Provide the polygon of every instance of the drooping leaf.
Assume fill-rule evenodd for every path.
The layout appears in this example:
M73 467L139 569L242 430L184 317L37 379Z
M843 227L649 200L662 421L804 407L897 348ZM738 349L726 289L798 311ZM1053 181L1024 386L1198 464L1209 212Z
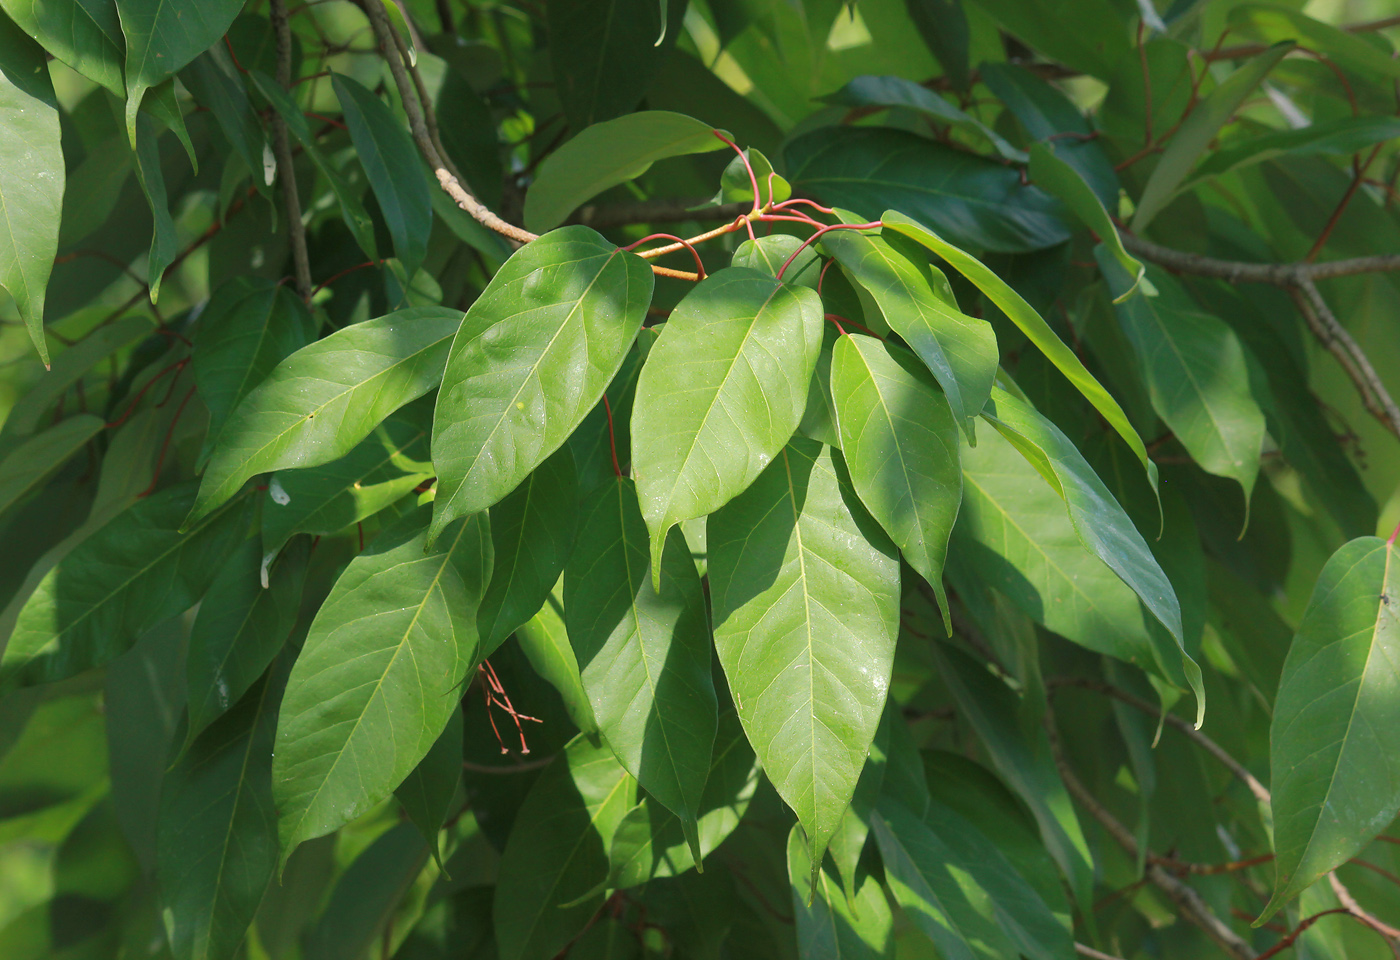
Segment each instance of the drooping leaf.
M0 234L0 285L11 295L45 366L50 362L43 326L45 293L58 244L66 168L60 143L59 113L43 50L5 17L0 17L0 131L0 206L6 212Z
M283 863L300 842L331 832L389 796L430 750L448 722L467 674L480 655L475 613L491 571L491 542L485 514L466 518L445 533L434 549L425 552L427 508L418 509L381 534L343 573L320 609L290 677L278 720L273 789L277 804Z
M969 41L969 25L961 0L906 0L906 9L925 44L933 54L956 89L965 91L970 84Z
M660 592L653 589L649 566L647 532L631 480L619 478L597 489L581 507L579 541L564 577L564 606L569 638L578 658L582 681L603 739L647 793L679 816L698 859L699 842L696 824L714 742L718 710L711 677L709 627L702 584L680 530L669 535L661 561L664 568Z
M555 231L519 249L497 273L467 313L451 349L435 414L432 448L438 483L431 537L456 517L488 508L501 501L566 440L599 401L637 335L653 290L653 275L644 260L617 248L588 227L574 226Z
M290 636L297 619L310 549L305 542L290 546L269 571L267 589L261 583L263 556L257 538L246 540L230 556L223 558L190 630L186 660L189 720L187 742L192 742L202 730L236 704L266 670Z
M1297 129L1287 129L1232 139L1205 157L1193 170L1190 181L1182 186L1183 190L1209 178L1217 177L1238 169L1282 157L1320 155L1349 156L1375 144L1400 137L1400 118L1385 116L1359 116L1316 122Z
M494 557L493 576L477 614L485 656L496 649L507 637L539 611L563 572L574 545L575 528L579 518L579 501L573 456L566 445L546 459L514 491L490 510Z
M727 149L712 127L690 117L667 111L642 111L592 125L575 136L542 162L528 193L525 206L525 225L536 233L549 230L564 222L577 207L605 190L644 174L657 161L671 157Z
M233 495L250 476L275 470L320 466L347 455L394 411L437 386L448 357L449 342L462 322L460 311L442 307L410 307L376 319L355 323L288 356L234 408L210 457L191 523Z
M209 108L225 137L247 165L253 184L266 196L271 196L269 177L266 166L269 144L250 101L248 90L223 46L215 45L195 59L180 72L180 80L199 105Z
M1299 891L1362 850L1395 816L1400 807L1400 767L1396 764L1400 741L1400 556L1395 541L1363 536L1340 548L1323 567L1284 664L1271 729L1274 843L1278 867L1274 895L1256 923L1262 922Z
M450 813L450 809L462 772L463 740L463 723L460 709L454 709L450 715L446 727L428 752L403 782L395 789L395 794L407 815L423 835L440 867L442 862L438 835Z
M55 57L119 97L126 92L123 71L125 44L115 0L2 0L0 7L21 30L33 38Z
M818 864L813 865L799 826L794 826L789 835L787 846L788 871L799 952L803 958L850 958L854 960L894 957L893 917L880 885L874 877L865 874L854 898L849 903L841 887Z
M911 354L854 332L840 338L834 346L831 384L843 454L853 484L863 503L896 544L909 564L932 586L947 617L942 575L948 542L962 497L958 429L947 399Z
M101 418L80 413L32 436L15 446L0 462L0 511L4 511L34 490L55 470L84 447L105 425Z
M796 813L807 834L813 862L819 861L853 794L883 711L898 624L899 580L897 550L859 504L838 455L815 441L795 437L751 486L708 520L709 564L717 650L745 730L771 782Z
M193 606L205 592L223 560L245 535L250 504L246 499L210 513L181 532L180 525L194 499L193 483L184 483L140 500L77 546L48 573L24 602L0 663L0 679L25 685L63 679L103 664L125 651L143 632Z
M390 927L412 885L424 870L430 851L415 826L405 821L385 831L357 857L339 877L318 920L305 936L303 957L307 960L339 960L346 957L363 957L384 940L385 929Z
M791 286L753 269L730 267L703 280L674 311L639 375L631 427L633 468L640 503L651 537L651 556L658 561L669 529L679 522L712 513L746 489L784 447L800 422L821 341L822 304L813 290ZM659 586L660 564L653 562L653 579Z
M154 304L157 300L166 269L172 264L177 254L177 239L174 221L171 215L158 142L159 133L155 123L147 112L142 112L136 119L134 138L137 177L149 206L153 222L153 228L147 263L148 282L150 286L150 300Z
M412 277L425 257L432 216L428 182L412 140L386 104L354 79L337 73L332 81L352 139L392 238L395 251L407 276Z
M959 245L996 252L1023 252L1051 247L1069 238L1057 200L1024 183L1013 168L900 130L872 127L825 127L791 139L785 150L789 177L795 190L814 196L828 205L846 208L871 219L890 209L905 211L919 221L926 222Z
M580 734L551 762L525 799L501 860L494 903L495 928L501 960L549 960L583 930L604 900L603 884L608 876L608 845L623 815L632 807L637 785L608 748Z

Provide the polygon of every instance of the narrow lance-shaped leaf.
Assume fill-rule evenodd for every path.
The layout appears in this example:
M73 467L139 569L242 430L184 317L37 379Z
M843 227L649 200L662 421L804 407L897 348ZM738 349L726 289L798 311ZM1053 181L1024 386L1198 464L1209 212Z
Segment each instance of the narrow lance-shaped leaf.
M582 508L578 544L564 578L564 606L569 638L577 655L583 682L602 736L645 791L680 817L695 858L699 860L698 809L709 770L717 720L717 705L711 677L709 628L703 588L683 536L678 529L670 535L661 561L665 568L661 591L654 591L649 573L647 533L631 480L620 477L596 490Z
M1263 922L1294 895L1356 854L1393 820L1400 809L1400 629L1400 550L1393 535L1389 543L1373 537L1355 539L1338 550L1323 568L1284 664L1271 730L1272 803L1277 874L1275 892L1256 924Z
M311 467L331 462L349 453L395 410L434 388L442 376L450 341L461 322L461 312L443 307L415 307L351 325L292 354L276 366L270 375L244 398L229 417L219 443L211 454L190 523L232 496L252 475L281 469Z
M151 302L156 304L166 268L172 264L177 253L177 240L174 222L169 210L169 203L162 167L158 140L159 132L155 122L144 111L136 120L134 142L138 179L148 202L153 220L153 229L147 264L147 271Z
M424 551L427 508L419 508L379 535L370 547L351 562L320 609L290 677L278 722L274 775L283 863L300 842L331 832L387 798L429 751L446 726L468 672L478 661L477 607L491 570L491 543L485 514L467 518L447 531L435 549Z
M659 561L668 531L677 523L714 512L746 489L784 447L801 420L822 337L822 306L814 290L792 286L750 268L730 267L705 278L675 309L640 373L631 424L633 468L642 512L650 532L654 585L658 586L662 571Z
M580 731L592 735L597 733L598 727L587 695L584 690L578 663L567 633L562 601L562 576L540 609L531 619L517 628L514 634L519 647L536 673L559 693L569 718Z
M620 250L588 227L574 226L560 229L522 247L498 271L467 313L451 349L435 415L432 448L439 484L430 539L454 518L494 506L565 442L598 401L618 371L641 326L653 290L653 275L645 260Z
M716 647L747 734L771 782L796 813L809 839L811 860L818 864L854 793L885 704L899 619L899 571L897 550L859 504L837 453L814 441L795 437L749 489L708 519L709 575L712 589Z
M88 414L77 414L27 439L12 449L0 462L0 511L4 511L39 486L45 478L87 444L105 425L101 418Z
M879 882L868 874L864 875L855 895L849 902L839 883L835 882L818 863L813 863L798 826L794 826L787 841L787 861L799 955L805 958L849 958L853 960L876 960L894 957L893 917Z

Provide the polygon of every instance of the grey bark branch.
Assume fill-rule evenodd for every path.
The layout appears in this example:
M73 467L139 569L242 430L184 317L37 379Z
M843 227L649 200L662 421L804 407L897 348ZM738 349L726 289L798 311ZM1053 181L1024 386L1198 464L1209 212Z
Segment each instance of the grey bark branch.
M278 175L280 179L294 269L297 294L306 302L312 296L312 285L306 241L287 125L279 112L273 110L271 118ZM285 0L271 0L270 17L275 36L277 61L276 68L276 81L285 90L290 90L292 81L291 72L292 46Z

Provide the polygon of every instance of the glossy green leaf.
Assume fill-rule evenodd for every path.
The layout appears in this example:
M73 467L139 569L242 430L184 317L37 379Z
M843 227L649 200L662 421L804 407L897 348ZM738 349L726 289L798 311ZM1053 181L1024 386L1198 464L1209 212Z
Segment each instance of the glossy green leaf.
M30 437L10 450L0 462L0 511L6 510L40 486L47 477L84 447L106 426L102 419L88 414L78 414L61 421L57 424Z
M752 203L755 196L754 185L757 181L760 208L785 201L791 197L791 187L787 180L777 174L766 156L757 149L750 147L744 149L744 157L735 156L726 167L721 177L720 189L710 201L715 204L741 203ZM755 176L750 177L750 166ZM746 156L748 165L743 161Z
M914 239L936 253L976 285L989 300L996 304L1094 407L1099 413L1128 444L1143 465L1154 492L1158 486L1156 464L1148 457L1145 446L1118 403L1088 371L1078 357L1055 333L1029 303L1003 280L977 260L914 220L898 212L889 211L882 218L885 226Z
M713 127L689 117L667 111L640 111L585 128L543 161L532 183L525 204L525 226L540 233L562 224L577 207L609 188L641 176L660 159L729 148L715 136Z
M651 537L651 557L660 558L668 530L677 523L714 512L746 489L784 447L800 422L822 337L822 306L814 290L789 285L752 269L731 267L705 278L673 312L639 376L631 426L633 468L640 503ZM653 564L653 579L659 584L660 566Z
M906 6L909 16L928 49L936 58L956 90L966 91L970 83L969 42L969 24L961 0L907 0Z
M962 497L958 429L947 399L913 355L866 336L853 333L838 339L833 351L831 385L843 453L853 485L865 506L890 536L910 565L933 587L945 616L949 614L941 577L949 539Z
M136 116L146 91L173 76L225 34L243 7L243 0L209 0L194 5L165 3L160 0L115 0L126 45L125 74L127 99L126 116L128 134L135 145L137 136Z
M619 369L640 328L652 294L653 276L645 260L617 248L588 227L574 226L555 231L519 249L497 273L467 313L451 349L435 414L432 448L438 479L432 537L454 518L488 508L501 501L565 441L596 404Z
M607 847L623 815L632 807L637 785L607 747L580 735L545 769L526 798L502 857L494 902L494 921L501 960L549 960L585 928L604 900L602 885L609 874Z
M0 6L13 22L55 57L119 97L125 93L123 70L125 46L115 0L2 0Z
M562 600L562 576L538 612L515 631L516 642L535 672L558 692L571 722L586 734L596 734L598 727L587 694L584 690L577 659L567 633Z
M513 493L491 508L490 515L495 561L491 580L477 615L485 655L489 655L513 632L539 611L564 570L574 546L575 528L579 518L579 500L573 455L565 445L539 465Z
M898 626L899 578L897 550L858 502L838 455L814 441L796 437L749 488L708 520L709 564L717 650L747 734L767 775L807 832L813 862L819 861L855 790L884 707Z
M789 178L797 192L813 195L826 204L846 208L872 219L893 208L929 224L961 246L1000 252L1022 252L1054 246L1070 237L1056 200L1032 186L1024 185L1016 169L900 130L875 127L827 127L796 136L785 149Z
M868 841L873 812L882 792L886 770L889 765L889 754L892 725L904 723L893 700L887 700L886 709L871 745L870 752L850 804L837 831L833 836L828 849L828 855L844 888L848 903L853 903L859 891L861 876L860 864Z
M595 490L581 508L578 542L564 577L564 607L569 636L600 733L626 769L647 793L679 816L698 859L696 823L714 744L717 707L711 676L710 635L704 592L684 538L678 529L669 536L661 562L663 569L661 591L654 590L649 572L647 531L631 480L620 478Z
M291 546L269 570L267 589L261 583L263 557L257 538L247 540L222 561L190 630L186 660L189 717L187 742L192 742L207 726L241 700L274 659L289 638L297 620L307 568L309 548L305 541Z
M973 421L989 397L999 361L995 334L989 323L962 314L942 272L930 265L916 246L912 258L905 238L895 235L884 237L852 230L829 232L821 241L823 249L834 257L849 273L852 279L869 292L889 326L914 350L939 382L956 421L973 440Z
M814 866L799 827L794 826L787 841L788 870L799 954L804 958L835 960L895 957L893 917L879 883L873 876L865 875L854 898L850 903L841 888L818 864Z
M1400 626L1400 547L1371 536L1351 541L1336 552L1322 570L1284 664L1271 730L1274 844L1278 867L1274 896L1256 923L1268 918L1291 897L1355 855L1391 823L1400 806Z
M364 168L393 241L394 249L407 275L412 276L423 262L432 221L429 185L416 149L408 133L385 103L359 83L346 75L336 74L332 82L358 157Z
M787 264L783 280L791 285L801 285L815 289L822 267L821 261L812 245L805 245L802 239L788 234L774 234L743 241L736 249L731 260L731 266L753 269L776 278L777 274Z
M427 508L420 508L377 537L346 569L321 607L289 679L278 722L274 777L283 860L303 841L334 831L388 797L430 750L446 726L469 670L480 660L475 612L490 575L492 557L487 517L469 517L447 531L433 550L425 551Z
M287 671L279 664L231 710L204 732L162 779L157 838L157 872L171 951L178 960L226 960L235 956L276 869L278 857L276 818L270 784L276 716Z
M210 457L191 522L232 496L251 476L275 470L320 466L347 455L394 411L439 385L450 344L463 318L459 311L443 307L413 307L349 326L288 356L234 408Z
M211 451L217 444L229 414L250 391L261 383L284 358L316 339L316 325L304 304L285 286L252 278L238 278L218 290L202 313L192 353L192 367L199 394L211 414L206 449Z
M178 529L194 498L193 484L185 483L140 500L81 543L48 572L24 602L0 663L0 679L23 685L60 680L111 661L150 628L192 607L204 594L224 559L245 535L250 504L247 500L231 503L182 530Z
M1028 162L1028 154L1014 146L985 124L955 106L939 94L921 85L900 77L864 75L851 80L839 90L822 98L828 104L851 107L905 108L924 115L941 123L965 128L981 134L1005 160L1022 163Z
M685 4L670 0L616 0L601 6L586 0L547 0L544 9L550 35L568 40L550 44L549 51L553 77L569 124L576 131L630 112L642 97L648 82L674 43ZM668 7L675 7L675 23L669 27L671 42L661 46L668 33Z
M462 775L463 739L463 723L460 709L454 709L450 715L446 726L429 751L394 792L406 814L423 835L440 867L442 866L439 834L451 811L451 805Z
M1252 393L1246 352L1237 334L1221 319L1201 311L1173 278L1154 267L1151 278L1160 295L1138 297L1116 305L1117 318L1140 363L1153 408L1204 471L1238 481L1248 504L1258 474L1266 427L1264 415ZM1124 290L1130 282L1120 269L1100 255L1100 265L1114 292Z
M1276 44L1241 66L1225 80L1189 114L1172 136L1142 191L1129 228L1140 234L1168 204L1210 143L1276 64L1297 45L1292 40Z
M6 212L0 232L0 285L11 295L45 366L50 362L43 326L45 293L58 243L66 167L60 143L59 111L43 50L6 18L0 17L0 131L0 207Z

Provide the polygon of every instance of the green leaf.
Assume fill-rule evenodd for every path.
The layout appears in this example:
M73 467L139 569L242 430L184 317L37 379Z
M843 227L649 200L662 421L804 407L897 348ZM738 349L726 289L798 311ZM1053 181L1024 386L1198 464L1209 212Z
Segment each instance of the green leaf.
M470 669L480 660L475 613L491 571L490 531L484 514L465 519L444 534L437 548L424 552L427 509L421 507L378 536L368 549L352 560L321 607L289 679L278 722L274 775L283 863L299 843L338 829L389 796L429 751L445 728Z
M1025 252L1057 245L1070 237L1057 201L1034 187L1023 184L1019 173L1013 168L904 131L887 128L837 126L810 131L791 140L785 149L789 179L796 191L871 218L893 208L928 223L960 245L998 252Z
M828 104L850 107L906 108L945 124L966 128L981 134L1005 160L1025 164L1029 158L1025 152L1015 147L985 124L966 113L935 92L912 81L895 76L865 76L856 77L839 90L822 98Z
M454 708L443 731L426 755L395 791L395 795L409 818L426 840L440 869L442 864L439 834L451 811L452 802L462 775L463 739L463 723L461 710Z
M791 286L753 269L729 267L706 278L675 308L640 373L631 426L633 469L642 510L650 532L652 559L660 559L668 530L677 523L712 513L749 487L790 439L802 417L822 335L822 306L814 290ZM653 563L653 581L659 588L660 564Z
M550 960L586 927L605 899L602 886L608 875L608 845L624 814L632 807L637 785L608 748L579 735L557 756L535 783L520 810L501 859L494 902L494 919L501 960Z
M86 446L106 425L99 417L83 413L64 419L57 424L30 437L11 449L0 462L0 512L6 510L42 484L44 480L71 457Z
M55 57L120 98L125 92L123 72L125 46L115 0L0 0L0 6L23 32L32 37Z
M177 253L177 239L174 222L170 213L167 191L163 173L156 124L144 111L135 121L134 142L138 180L149 205L153 221L153 229L147 264L147 272L151 303L156 304L166 269L173 263Z
M708 519L709 565L717 650L747 734L771 782L796 813L810 841L810 858L818 864L851 799L883 711L892 665L899 610L898 551L859 504L838 455L814 441L795 437L750 488Z
M281 361L316 338L316 325L305 305L286 286L255 278L237 278L217 290L202 313L192 352L192 367L199 394L211 416L204 450L211 451L217 444L229 415L249 392L263 381Z
M731 259L731 266L749 268L775 278L791 256L792 261L784 272L784 281L791 285L799 285L815 289L820 276L822 265L814 247L806 244L800 238L785 234L774 234L743 241L736 249Z
M805 958L891 958L895 956L892 913L879 883L873 876L865 875L854 898L849 903L838 882L834 882L818 863L814 865L804 844L800 828L795 825L787 838L787 860L799 954Z
M661 563L664 568L661 591L654 591L649 573L647 532L631 480L619 478L598 488L582 506L578 542L564 577L564 607L569 637L578 659L582 681L603 739L647 793L679 816L697 859L700 851L696 823L715 738L717 707L711 676L709 627L703 587L680 530L668 537Z
M1078 357L1055 333L1038 313L1009 285L981 263L914 220L898 212L888 211L882 218L886 227L910 237L936 253L967 278L1015 323L1047 358L1093 406L1127 443L1143 465L1155 494L1158 484L1156 464L1148 457L1145 446L1117 402L1088 371Z
M271 197L269 178L266 167L269 146L262 127L250 101L247 88L222 45L216 45L198 57L180 73L180 80L200 105L210 109L226 139L246 164L253 184L267 197Z
M913 356L860 333L840 337L833 350L831 385L843 453L853 485L862 502L898 546L907 562L933 587L946 620L949 611L941 577L949 539L962 497L958 429L947 400Z
M907 0L906 6L909 16L928 49L938 61L954 88L965 92L970 84L969 41L969 24L960 0Z
M394 249L407 275L411 277L423 262L432 221L429 185L413 141L386 104L362 85L346 75L336 73L332 81L357 155L363 165L393 242Z
M238 702L275 658L291 634L297 620L307 568L309 548L305 541L291 546L270 570L266 590L261 582L263 557L256 538L244 541L230 556L224 559L205 596L190 632L186 662L189 719L187 742L191 742L211 723Z
M60 142L59 113L43 50L6 19L0 16L0 131L0 206L5 210L4 225L0 232L0 286L10 293L46 368L50 362L43 326L45 292L58 244L66 168Z
M1302 42L1308 49L1326 54L1340 65L1361 75L1366 79L1386 85L1388 81L1400 79L1400 66L1391 57L1389 44L1374 44L1366 37L1323 22L1302 12L1278 3L1244 3L1230 10L1229 23L1231 27L1262 38L1269 42Z
M146 91L173 76L223 36L244 6L243 0L208 0L194 5L165 3L161 0L115 0L126 45L125 75L127 100L126 115L128 135L134 146L137 142L137 113Z
M424 870L429 851L416 827L409 823L400 823L381 833L341 874L316 925L304 938L303 957L307 960L343 960L350 957L365 957L384 940L385 931L392 933L392 925L412 887Z
M276 716L287 671L280 662L248 695L193 742L182 758L163 776L157 834L157 873L162 893L162 905L172 953L179 960L224 960L235 956L276 869L278 856L276 821L271 785L271 771Z
M1141 233L1172 199L1192 168L1221 129L1252 94L1270 70L1297 45L1295 41L1285 41L1274 45L1236 70L1189 114L1172 136L1142 191L1130 227L1133 232Z
M980 6L1006 31L1051 59L1105 80L1112 78L1116 65L1131 53L1128 31L1112 0L981 0Z
M452 519L496 505L563 444L600 399L620 367L639 330L652 294L653 276L645 261L614 246L588 227L574 226L555 231L521 248L502 267L468 311L451 349L436 409L432 447L439 482L430 540Z
M507 637L539 611L562 574L573 549L575 529L579 513L579 498L573 456L566 444L550 456L525 479L516 490L490 509L490 517L495 560L492 578L477 614L485 656L495 650Z
M914 924L935 942L942 956L955 960L984 957L1011 960L1023 956L1038 960L1066 960L1076 954L1069 931L1057 921L1050 909L989 838L960 815L934 800L920 818L898 803L883 800L873 823L892 892Z
M558 692L571 721L586 734L598 733L598 722L593 716L593 709L583 688L583 678L579 676L578 661L564 624L563 577L560 577L539 612L515 629L515 641L537 674Z
M1271 728L1274 846L1278 863L1274 895L1256 923L1261 923L1294 895L1359 852L1393 821L1400 805L1400 697L1400 548L1374 537L1363 537L1345 544L1329 560L1321 572L1285 661Z
M1260 458L1266 429L1265 418L1251 391L1247 354L1237 334L1221 319L1199 310L1175 279L1155 267L1150 274L1159 296L1142 296L1117 304L1116 314L1141 366L1153 407L1202 469L1215 475L1230 478L1241 484L1247 506L1261 465ZM1099 254L1100 266L1115 293L1126 288L1129 282L1119 267Z
M860 865L869 836L872 815L877 801L881 795L889 759L891 729L894 723L905 724L893 699L887 701L885 710L870 749L870 753L850 804L837 831L833 836L828 850L828 854L842 883L848 903L854 903L858 894L861 876Z
M889 326L915 351L939 383L956 420L972 442L974 438L972 423L990 395L999 359L995 334L990 324L962 313L942 272L928 263L920 250L911 258L907 240L897 234L886 237L853 230L838 230L824 236L820 245L848 271L851 278L869 292Z
M642 111L592 125L578 133L541 163L526 198L524 217L526 227L539 233L563 223L577 207L605 190L643 175L657 160L727 148L711 126L681 114L664 111Z
M0 663L0 680L26 685L60 680L104 664L125 651L144 632L192 607L204 594L223 560L244 537L249 517L250 501L235 502L180 531L179 525L194 499L194 485L188 482L140 500L81 543L47 574L24 602Z
M1217 177L1238 169L1277 158L1321 155L1334 156L1349 156L1373 145L1400 137L1400 118L1385 116L1359 116L1316 122L1302 128L1281 130L1231 139L1212 152L1194 169L1192 179L1181 188L1185 190L1209 178Z
M744 148L744 155L750 163L746 165L743 157L735 156L726 167L722 175L720 189L711 200L712 204L752 203L755 197L754 182L758 185L759 208L785 201L791 197L791 188L787 180L775 173L771 163L765 155L754 147ZM754 175L751 180L749 170L750 165Z
M231 496L252 476L275 470L320 466L347 455L394 411L434 388L441 379L451 339L463 320L460 311L442 307L414 307L351 325L301 349L281 361L233 410L209 459L191 523Z

